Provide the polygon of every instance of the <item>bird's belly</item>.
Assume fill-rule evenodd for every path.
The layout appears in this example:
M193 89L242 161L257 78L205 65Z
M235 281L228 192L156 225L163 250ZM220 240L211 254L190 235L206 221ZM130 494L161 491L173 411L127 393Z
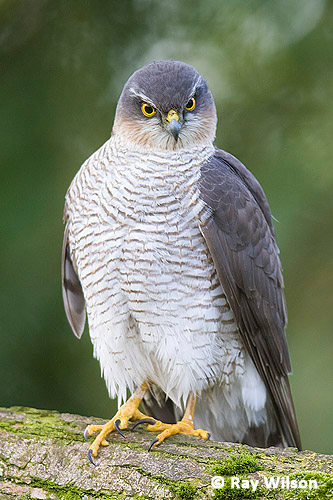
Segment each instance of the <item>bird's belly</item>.
M131 230L126 242L124 255L119 270L122 293L127 297L129 310L139 329L141 339L145 342L154 342L154 330L163 326L163 328L196 334L217 334L237 330L234 318L221 287L206 245L200 232L198 222L195 222L181 232L167 224L163 225L163 230L152 232L151 226L141 226L140 230Z

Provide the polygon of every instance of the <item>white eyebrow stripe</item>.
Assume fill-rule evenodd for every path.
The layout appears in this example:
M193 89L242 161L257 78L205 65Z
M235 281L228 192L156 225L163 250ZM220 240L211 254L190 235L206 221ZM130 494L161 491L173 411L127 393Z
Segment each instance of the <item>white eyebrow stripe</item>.
M140 98L140 99L148 104L149 104L155 108L157 108L156 106L151 99L144 94L144 93L136 91L132 86L129 90L130 94Z
M200 75L194 84L193 84L190 95L190 98L194 96L197 88L200 83L201 83L202 79L202 78Z

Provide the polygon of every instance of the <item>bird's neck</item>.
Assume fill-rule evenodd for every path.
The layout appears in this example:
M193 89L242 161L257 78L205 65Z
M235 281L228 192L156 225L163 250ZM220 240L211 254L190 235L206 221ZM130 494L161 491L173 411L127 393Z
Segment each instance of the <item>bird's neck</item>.
M124 144L117 136L112 136L109 145L109 158L117 158L116 162L112 161L113 182L115 187L129 184L127 192L134 192L144 198L152 198L159 204L163 198L183 200L184 204L191 200L197 190L201 172L200 171L202 164L211 157L214 152L214 146L211 144L196 146L190 149L186 148L173 151L168 150L144 151L135 147L129 147L128 143Z
M171 170L175 167L179 167L181 171L189 168L193 171L196 165L200 165L214 154L214 146L212 142L208 141L188 147L176 149L152 149L148 147L144 147L134 142L125 141L118 135L112 135L109 142L110 149L115 152L117 157L129 162L132 165L137 158L146 171L150 171L152 175L159 172L158 164L165 168L167 164Z

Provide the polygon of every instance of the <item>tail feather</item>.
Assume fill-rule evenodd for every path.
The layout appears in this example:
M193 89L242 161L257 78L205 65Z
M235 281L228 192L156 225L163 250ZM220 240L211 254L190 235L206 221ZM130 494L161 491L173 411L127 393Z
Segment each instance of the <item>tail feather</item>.
M159 420L163 422L172 424L177 422L175 411L175 406L171 399L166 396L165 393L155 388L154 392L148 391L144 397L141 403L145 414Z

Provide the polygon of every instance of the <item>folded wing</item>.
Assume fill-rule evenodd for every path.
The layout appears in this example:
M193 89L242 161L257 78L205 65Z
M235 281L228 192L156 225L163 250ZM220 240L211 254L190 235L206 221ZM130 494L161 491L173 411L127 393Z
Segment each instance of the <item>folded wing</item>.
M235 316L244 344L267 388L275 409L277 422L283 445L302 448L288 378L291 369L285 332L287 319L279 252L275 239L270 209L262 189L252 174L233 156L217 148L215 154L202 166L200 185L202 199L211 209L211 214L201 228L202 232L212 256L219 279Z
M67 317L74 334L80 339L84 329L86 318L85 305L85 301L80 281L74 269L69 250L68 237L68 222L65 229L62 251L62 290L64 305Z

